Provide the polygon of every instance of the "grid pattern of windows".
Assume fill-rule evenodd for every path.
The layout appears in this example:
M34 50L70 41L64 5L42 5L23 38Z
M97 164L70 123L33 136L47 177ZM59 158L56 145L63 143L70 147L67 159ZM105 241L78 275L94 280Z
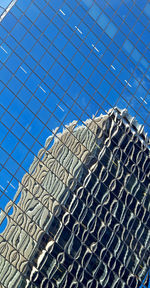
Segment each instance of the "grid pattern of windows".
M3 0L0 4L0 23L4 17L5 17L9 10L10 10L17 0Z
M44 147L46 139L51 135L58 136L63 130L73 120L77 121L73 129L85 125L84 121L93 115L106 114L109 109L116 106L122 109L126 108L132 117L136 117L139 123L143 125L146 132L150 135L150 107L149 86L150 72L149 61L150 57L149 44L150 5L148 0L135 0L100 1L86 0L49 0L19 0L15 1L5 1L5 9L10 2L14 4L0 23L0 149L0 233L4 232L7 225L7 216L12 214L11 206L9 206L10 200L16 205L21 197L16 192L26 172L30 174L29 167L39 152Z
M11 281L11 287L77 287L118 287L139 287L143 274L141 267L146 271L149 265L149 245L150 237L148 232L150 227L149 202L150 198L148 184L149 178L149 156L146 138L137 122L131 120L126 111L110 110L107 116L101 116L85 122L85 126L79 126L74 130L76 121L69 125L67 130L60 132L52 145L53 138L49 137L30 167L29 173L25 175L14 198L15 203L9 202L2 217L7 217L8 224L1 237L1 282L7 287ZM12 269L7 279L6 277L8 267Z

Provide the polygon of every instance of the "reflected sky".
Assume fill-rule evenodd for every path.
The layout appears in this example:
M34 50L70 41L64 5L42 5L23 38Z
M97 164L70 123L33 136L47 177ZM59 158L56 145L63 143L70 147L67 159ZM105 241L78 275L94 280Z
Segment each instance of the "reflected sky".
M139 123L144 125L145 131L150 134L150 104L149 87L150 71L148 59L150 55L148 48L149 31L147 28L149 24L149 4L145 1L136 1L136 4L128 0L123 2L119 1L60 1L51 0L48 5L46 1L29 1L18 0L11 10L5 17L1 23L0 28L0 137L1 146L0 151L0 204L3 210L9 199L13 199L18 187L18 183L29 169L34 157L43 146L47 137L52 134L54 128L59 127L58 132L62 132L65 125L76 119L80 125L86 119L96 114L106 113L110 108L117 106L122 109L127 108L129 113L137 119ZM3 7L6 8L11 1L3 1Z
M17 0L13 1L15 0L2 0L0 3L0 15L4 12L7 7L8 9L8 6L12 3L16 1Z

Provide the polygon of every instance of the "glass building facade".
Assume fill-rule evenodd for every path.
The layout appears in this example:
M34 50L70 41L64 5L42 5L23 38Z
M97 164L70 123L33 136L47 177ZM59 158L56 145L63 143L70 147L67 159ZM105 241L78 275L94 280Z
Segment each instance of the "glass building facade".
M149 266L150 218L149 211L150 207L149 182L149 159L148 140L146 136L141 130L141 126L129 116L126 110L119 110L115 108L108 111L108 115L102 115L93 119L89 119L75 129L76 121L67 126L63 132L47 138L44 147L40 150L29 168L29 173L25 174L13 200L18 202L16 206L12 201L9 201L2 216L7 218L7 226L1 235L0 242L1 260L0 264L1 276L1 281L4 287L38 287L42 288L59 287L83 287L112 288L116 287L120 288L139 287L144 276Z
M46 236L52 221L50 215L45 218L40 212L34 219L31 208L26 215L28 200L25 206L22 198L27 188L33 199L37 199L36 193L40 193L40 188L35 194L26 187L25 179L32 176L35 172L38 159L44 164L45 151L51 149L55 150L56 141L65 129L68 139L72 139L69 135L70 131L75 138L72 144L68 146L68 156L77 138L80 146L85 145L77 135L82 126L90 133L94 133L88 123L94 124L101 114L107 115L108 119L114 115L123 115L120 109L126 109L131 116L125 117L132 128L128 136L128 141L134 143L134 133L141 135L138 156L144 160L132 159L133 163L126 164L125 159L121 160L129 171L131 164L133 177L131 183L127 176L127 183L132 186L135 180L136 189L128 189L129 194L140 202L145 220L137 216L135 222L143 238L137 233L138 243L144 248L139 248L140 254L132 252L133 247L128 248L134 259L129 267L119 251L118 259L125 267L125 272L115 272L112 265L107 273L108 284L97 279L98 271L108 269L104 267L100 269L100 263L94 268L98 254L86 242L86 245L92 251L86 263L85 272L89 275L93 271L86 284L81 281L82 277L76 278L76 272L81 273L79 267L84 268L81 263L73 268L65 267L63 275L70 275L75 277L77 282L71 287L97 287L91 285L103 285L98 287L112 287L110 283L117 283L115 287L137 287L148 270L149 262L148 258L149 240L146 232L149 227L149 176L149 140L143 130L150 135L150 101L149 90L150 68L149 64L150 54L149 46L150 10L150 3L146 0L113 0L109 1L99 0L56 0L25 0L9 1L5 0L0 8L0 145L0 248L5 252L1 257L3 272L0 282L2 287L19 287L25 280L13 280L7 276L7 272L12 269L16 279L25 273L31 287L41 287L34 283L34 274L33 267L38 267L32 254L36 253L36 245L40 246L39 250L42 254L50 240L43 240L44 245L41 249L42 228ZM75 189L71 179L75 179L83 186L87 171L95 164L89 161L87 152L85 156L77 157L79 168L74 175L71 171L69 159L65 167L71 177L65 186ZM32 220L38 219L37 228L39 235L34 238L32 232L29 247L23 248L26 242L25 237L29 232L22 223L25 217L29 227L32 226ZM91 160L98 156L93 148L92 135L85 150L92 154ZM53 278L45 280L45 287L58 287ZM144 161L140 168L144 174L143 178L135 167L140 161ZM7 254L4 245L5 240L13 256L7 258ZM15 228L22 236L22 241L15 237ZM57 170L52 172L60 179L65 176L64 171L57 176ZM60 203L64 199L58 198L51 191L51 195ZM107 156L101 161L103 166L108 164ZM129 132L122 127L120 137ZM69 285L65 277L59 285ZM38 263L39 267L43 267L43 260L42 255ZM50 193L49 187L40 185L42 189ZM18 262L17 250L23 258ZM64 229L72 231L63 221ZM139 226L138 220L143 221L145 226ZM53 157L56 161L60 156L54 153ZM141 187L138 193L142 196L136 196L137 187ZM119 107L112 110L117 112L107 112L115 106ZM53 213L49 205L44 214L48 213L48 209ZM86 167L81 174L82 163ZM46 194L42 205L46 206ZM52 271L49 275L57 280ZM142 258L143 264L139 263L138 257ZM127 245L126 236L122 245ZM84 204L89 205L88 200L83 200ZM119 193L120 203L124 201ZM48 257L55 257L46 251ZM133 214L137 212L129 207ZM126 157L131 156L128 150ZM59 255L58 264L62 261ZM111 146L110 153L115 150ZM56 214L61 214L56 208ZM120 233L126 233L120 228ZM86 225L90 220L81 224ZM23 211L20 218L19 211ZM113 159L115 168L117 164ZM124 205L129 205L128 200ZM120 126L116 119L116 125ZM108 250L108 254L113 252ZM35 259L40 258L35 255Z

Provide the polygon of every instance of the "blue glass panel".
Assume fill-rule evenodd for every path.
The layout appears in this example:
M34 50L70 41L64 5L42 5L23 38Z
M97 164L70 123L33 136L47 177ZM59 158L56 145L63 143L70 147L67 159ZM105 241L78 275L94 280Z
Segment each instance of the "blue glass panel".
M114 39L113 39L116 44L120 47L123 45L126 39L125 35L120 31L118 30L115 36L114 35Z
M144 12L146 15L147 16L150 18L150 3L147 3L144 9Z
M34 44L35 44L36 40L30 33L27 33L21 42L21 43L26 50L29 51L30 51Z
M38 137L38 142L42 145L44 146L45 144L45 139L47 139L50 135L50 131L46 126L41 132L39 136Z
M36 0L34 1L37 6L42 9L46 6L46 8L48 8L47 3L47 1L45 0Z
M136 21L137 23L137 18L134 16L132 12L130 12L127 16L125 20L126 20L126 22L131 29L132 29L132 28L135 24Z
M68 71L71 76L74 77L75 77L77 73L77 69L70 63L67 68L66 71Z
M78 95L77 102L82 108L83 110L85 108L90 100L90 96L84 91L83 91Z
M83 35L81 36L85 38L86 37L87 37L88 34L90 30L89 29L87 25L86 25L82 22L81 22L78 27L79 27L80 31L82 31Z
M13 29L11 33L12 33L12 35L18 42L21 41L21 40L24 36L26 34L26 30L23 26L23 25L18 22L17 23Z
M11 9L11 13L18 19L21 17L22 13L22 11L20 11L20 10L15 4Z
M118 10L117 9L117 14L122 17L125 18L129 11L128 7L123 3L121 3L121 4Z
M99 16L101 12L101 10L98 6L97 4L96 6L95 2L89 10L89 12L90 16L96 20Z
M56 14L53 20L53 23L60 29L62 29L63 25L64 27L64 22L62 18L57 14L57 16ZM61 9L61 11L62 11L62 10ZM63 13L64 13L64 12L63 11ZM66 20L66 19L65 18L65 20Z
M7 43L9 47L11 47L12 50L16 48L17 44L18 45L16 40L9 34L6 39L6 43Z
M50 45L49 41L46 36L43 35L45 34L42 34L39 39L39 42L43 45L45 49L49 49L48 48Z
M75 81L74 81L69 88L67 92L70 96L74 99L79 96L80 93L82 89L80 85Z
M104 29L105 29L110 20L109 19L104 13L102 13L97 21L98 24Z
M115 35L117 31L117 27L114 25L116 24L110 23L107 27L105 31L109 36L111 38L113 38Z
M52 41L56 36L58 32L58 30L54 24L50 23L48 27L46 29L44 33L45 33L45 34L48 38L48 39Z
M123 20L124 19L121 19L116 13L113 17L113 21L116 25L118 27L122 24Z
M4 8L1 8L0 6L0 15L4 12Z
M128 103L127 105L126 98L124 101L122 97L120 97L117 102L117 107L119 107L121 109L125 109L126 108L127 110L128 106Z
M73 78L66 72L64 73L63 74L60 79L59 82L61 86L62 86L64 90L67 90L73 80Z
M7 225L7 219L6 216L0 225L0 233L3 233ZM7 199L6 196L3 195L0 199L0 201L2 205L2 207L6 207L4 206L6 205L8 201L8 197ZM6 202L4 199L4 198L6 198Z
M35 139L30 135L32 134L30 134L27 132L26 132L21 140L22 140L23 144L24 143L30 150L32 146L35 141Z
M31 124L29 128L28 128L30 133L32 134L30 135L34 135L35 139L37 137L43 128L44 126L41 121L37 118L34 118L34 119ZM41 148L40 146L39 150ZM37 152L39 152L38 150Z
M36 21L35 20L35 25L37 25L38 29L42 31L45 30L45 29L48 25L49 24L49 20L44 14L40 14Z
M0 95L0 101L1 105L3 105L7 110L7 106L8 107L15 96L8 88L5 88Z
M95 91L95 87L94 89L92 85L91 87L91 85L88 81L84 88L87 92L89 95L94 95Z
M3 63L6 61L11 53L11 49L4 43L2 43L0 47L0 61Z
M83 112L82 110L77 103L74 103L73 108L72 106L72 111L77 119L79 119L81 116Z
M104 0L104 7L105 5L104 11L109 17L110 18L112 18L115 13L113 9L110 7L112 6L106 5L105 6L106 2ZM101 8L102 6L101 5L101 1L100 4Z
M104 55L103 54L102 60L105 64L105 65L109 67L112 63L114 59L114 57L112 53L108 50L107 50Z
M109 92L108 95L106 99L112 106L112 107L115 106L119 98L119 94L112 88Z
M8 132L8 130L1 122L0 125L0 132L1 130L0 137L0 143L1 143Z
M66 112L68 112L68 110L62 103L61 106L59 105L58 104L54 113L55 115L59 120L60 121L62 122L66 116ZM62 128L63 127L58 128L61 130Z
M142 32L141 38L144 43L144 44L148 46L149 45L150 33L148 30L144 30L143 34Z
M141 63L144 68L144 70L148 70L147 69L149 66L148 62L143 56L141 60L140 61L140 65Z
M24 60L27 54L27 53L23 47L19 46L17 46L15 50L15 51L17 55L18 56L23 60ZM28 55L28 57L29 57L29 56Z
M124 48L126 53L129 54L130 54L133 49L133 46L129 40L126 40L123 46L123 48Z
M50 4L56 11L60 8L61 8L62 5L64 1L63 0L59 0L55 1L56 0L51 0L50 3Z
M27 78L26 84L27 88L33 92L37 89L40 84L41 80L40 82L39 76L38 78L35 74L32 73L28 79Z
M79 48L79 50L82 54L83 55L88 58L89 54L90 56L91 49L89 47L88 48L86 44L82 43L82 44Z
M17 96L19 97L19 100L20 98L22 102L26 104L27 104L27 103L32 96L31 92L29 92L29 90L25 87L23 86L21 90L20 91Z
M96 45L97 47L98 37L97 39L96 35L93 35L95 34L91 31L88 35L87 39L86 37L86 42L90 49L92 49L93 44L95 48Z
M34 38L39 39L41 35L41 33L39 29L34 25L33 24L29 30L31 34L32 34Z
M14 118L18 118L19 114L20 116L21 111L23 111L24 106L19 99L15 98L9 107L8 110L11 114L11 116L12 114Z
M41 44L37 42L32 49L30 53L30 54L36 61L40 61L41 57L44 55L45 51L45 49L40 45Z
M15 176L17 180L21 182L21 181L23 177L26 172L22 167L16 167L18 168L16 172L15 170ZM32 163L33 159L32 160L30 163ZM17 164L17 166L18 166L18 165ZM28 170L27 169L27 171L28 171Z
M77 5L77 1L75 0L67 0L66 3L67 1L67 5L68 3L70 7L74 10L75 9Z
M68 40L69 39L66 39L65 35L64 37L62 33L59 33L55 39L53 43L54 43L55 47L56 46L58 50L62 51L66 44Z
M1 119L1 120L7 128L11 129L14 124L15 120L9 113L5 113Z
M17 21L17 20L12 14L8 13L4 18L2 22L1 23L6 30L10 32L15 25Z
M63 34L68 38L72 38L71 37L73 33L73 30L68 26L65 25L62 29Z
M136 63L137 62L140 60L140 59L142 55L140 54L136 48L135 48L132 53L131 55Z
M109 83L105 80L103 80L100 85L98 89L99 93L104 97L106 97L106 95L107 95L110 88L110 87Z
M2 143L2 147L10 154L13 150L18 142L18 140L10 131L5 138Z
M18 138L21 138L25 132L25 129L17 122L15 122L11 130L15 135L17 135Z
M97 112L98 108L99 110L99 105L92 99L91 99L87 106L86 111L91 118L92 116L93 115Z
M0 27L0 35L1 39L2 39L6 38L7 34L6 30L1 26ZM2 41L1 40L1 42L2 42Z
M66 19L70 17L72 13L72 10L69 8L71 7L72 9L72 5L69 7L66 3L64 3L60 10L60 11L59 15L63 17L62 18L66 21ZM65 15L65 20L64 18ZM63 14L62 12L63 10Z
M63 73L63 69L56 61L55 63L52 67L49 73L55 80L58 80L62 74Z
M67 59L61 54L59 58L58 57L58 61L61 65L62 67L63 65L63 69L64 68L68 67L68 63L69 63Z
M40 14L40 10L36 7L38 6L36 6L32 3L29 7L26 12L27 17L31 19L32 22L34 22L39 15Z
M95 22L90 15L87 14L84 19L84 23L86 23L86 25L90 28L92 28L95 23Z
M44 90L47 92L45 93L50 93L48 92L47 91L49 86L50 89L54 89L53 88L55 84L55 79L51 79L53 78L51 77L48 75L47 75L44 80L44 81L47 85L46 89L45 87ZM41 89L44 94L45 92L43 91L43 88L42 90L40 86L40 90ZM43 82L42 84L42 89L43 87Z
M34 117L34 115L27 107L21 114L19 117L18 121L19 121L21 125L27 129L29 126Z
M94 68L87 60L82 67L80 71L86 79L88 79L92 73L94 69Z
M133 32L131 32L128 37L128 38L131 42L133 44L138 42L138 36Z
M144 27L141 22L137 21L134 26L133 29L133 30L138 36L143 32L144 28Z
M110 69L107 73L105 77L105 78L109 83L113 85L114 81L115 83L116 75L114 77L115 71L115 70L110 68ZM114 75L113 73L114 71Z
M21 0L17 0L17 6L23 11L25 11L27 9L31 2L30 0L25 0L27 1Z
M81 7L83 6L77 5L76 9L75 10L76 14L82 19L86 16L86 11Z
M74 45L76 47L79 49L80 45L81 45L82 41L78 36L76 33L74 33L71 38L71 41Z
M45 70L40 66L39 65L37 66L36 67L34 71L36 75L37 74L41 80L42 79L43 79L46 74L47 74ZM29 76L29 75L28 74L28 76Z
M101 29L101 28L96 22L95 24L92 28L92 30L94 33L94 35L95 33L97 37L100 38L103 31L103 29Z
M101 77L100 73L97 73L99 72L95 70L94 73L93 72L89 80L92 85L96 88L97 88L102 79L102 75Z
M56 107L59 101L59 100L54 93L51 93L47 99L44 104L50 111L53 111Z
M31 27L32 23L24 14L20 21L23 25L24 27L25 25L26 29L29 29Z
M52 66L54 62L54 58L47 52L46 52L41 59L40 64L46 71L49 71L51 66Z
M63 54L70 60L72 58L76 51L76 49L69 41L63 51Z
M82 0L80 4L86 9L89 9L93 4L93 0Z
M81 21L79 17L75 14L74 13L70 15L72 16L68 19L67 23L74 31L78 25L79 25Z
M80 69L85 60L85 59L78 51L73 58L72 60L72 64L78 69Z
M9 82L7 86L15 95L17 94L21 87L21 84L19 80L14 76L13 76L11 80Z
M45 124L46 124L51 115L49 111L44 107L41 107L41 108L37 115L40 120Z
M7 61L5 65L14 73L18 68L20 66L21 60L18 56L13 53L12 55L11 53L11 55Z
M97 67L97 69L101 74L102 75L103 75L107 72L108 68L101 62L100 62Z
M19 164L23 161L26 156L28 152L28 149L20 142L19 142L14 151L12 154L12 156Z
M0 161L2 165L4 165L8 157L9 157L8 152L7 154L4 150L0 148ZM0 191L2 189L0 185ZM1 192L0 194L1 196Z

